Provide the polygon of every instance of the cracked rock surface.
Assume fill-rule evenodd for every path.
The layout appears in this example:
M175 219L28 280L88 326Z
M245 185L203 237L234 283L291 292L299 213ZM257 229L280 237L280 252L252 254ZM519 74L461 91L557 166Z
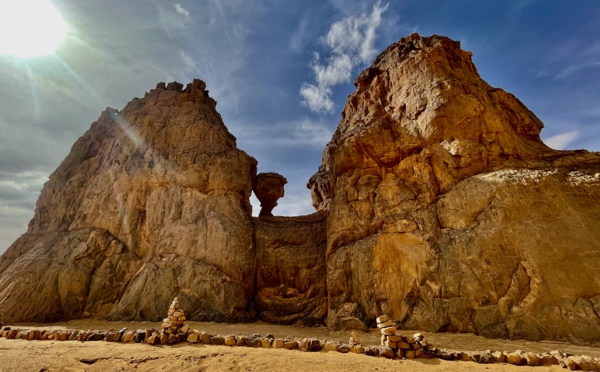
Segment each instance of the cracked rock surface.
M46 183L37 202L35 214L26 233L14 243L0 259L0 306L9 321L51 321L89 316L136 320L158 320L174 296L178 296L191 318L219 321L245 321L255 318L251 307L256 266L249 199L257 161L236 147L236 139L227 130L215 108L216 103L208 94L202 81L196 80L185 88L180 83L160 84L141 98L130 101L123 110L106 109L91 127L73 146L70 153Z
M356 80L356 90L348 99L338 128L324 152L322 165L309 184L316 209L329 209L327 252L328 325L334 327L357 327L357 322L373 326L376 316L387 314L406 328L436 331L473 332L484 336L534 340L547 339L597 343L600 329L600 154L583 151L558 151L548 148L538 137L543 126L539 119L512 95L483 82L471 60L471 53L460 49L459 43L442 36L422 37L415 34L388 47Z
M547 339L599 345L600 327L600 154L583 151L555 151L540 141L541 121L512 95L481 80L469 54L458 43L442 36L421 37L415 34L388 47L356 80L356 90L348 99L338 128L324 151L322 164L308 183L317 214L295 217L251 217L250 194L254 188L271 210L282 195L285 177L274 175L263 192L257 189L256 160L237 148L235 138L227 131L203 82L160 84L141 98L133 100L122 110L107 109L80 139L43 188L28 230L0 258L0 309L6 322L32 321L45 322L86 317L120 320L158 320L175 295L189 320L239 322L258 319L279 323L326 324L333 328L365 329L384 313L401 327L431 331L473 332L483 336L533 340Z

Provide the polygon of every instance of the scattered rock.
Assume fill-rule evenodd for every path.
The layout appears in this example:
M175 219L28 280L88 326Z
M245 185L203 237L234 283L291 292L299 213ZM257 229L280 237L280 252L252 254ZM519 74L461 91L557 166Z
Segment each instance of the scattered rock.
M394 350L386 346L380 346L379 349L379 355L388 359L394 359L395 357L395 355Z
M254 335L247 337L245 342L246 344L246 346L251 347L258 348L262 346L261 337L258 335Z
M190 332L192 333L189 333L187 338L187 342L192 343L197 343L199 339L199 337L198 333L194 332Z
M523 354L522 350L517 350L517 351L507 354L507 363L520 366L523 365L527 365L527 361Z
M284 344L284 348L289 350L293 350L298 348L298 342L294 340L290 339L286 339Z
M209 342L213 345L222 345L225 343L225 339L223 336L217 335L212 337L211 338L211 342Z
M271 348L272 346L272 340L268 338L265 337L260 339L260 347L265 348Z
M105 334L100 332L96 332L98 333L93 333L88 337L88 341L99 341L104 340L105 336ZM61 338L62 336L63 332L62 334L61 332Z
M205 344L211 344L212 335L210 333L202 332L199 334L200 343Z

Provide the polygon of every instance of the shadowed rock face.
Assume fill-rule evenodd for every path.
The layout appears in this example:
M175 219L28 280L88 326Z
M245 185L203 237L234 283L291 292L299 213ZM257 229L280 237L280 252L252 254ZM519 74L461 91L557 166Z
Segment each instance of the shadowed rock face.
M258 266L256 284L256 309L261 320L268 322L286 324L300 323L304 325L316 325L323 324L327 311L326 264L325 260L327 212L320 212L312 215L296 217L270 217L254 219L256 249Z
M600 168L600 155L584 151L560 152L548 148L538 139L542 124L515 96L490 86L480 78L468 52L461 50L458 42L439 36L423 38L415 34L388 47L356 81L357 90L349 97L338 128L323 155L323 163L309 184L317 209L329 209L327 253L328 326L340 327L361 322L373 326L375 317L384 313L408 328L438 331L474 332L491 337L563 339L578 342L596 342L600 329Z
M388 47L356 80L357 91L348 98L339 127L324 152L322 165L308 183L317 213L299 217L269 217L286 183L281 175L256 176L256 161L236 147L235 138L227 131L203 82L160 84L141 99L134 99L120 112L108 108L76 144L43 188L27 232L0 258L0 309L6 321L49 321L90 316L127 320L158 320L175 296L189 319L236 322L261 319L269 322L315 324L326 321L330 327L362 328L375 325L375 317L385 314L405 328L439 331L473 332L490 337L565 340L578 343L598 343L600 303L600 154L583 151L554 151L538 139L543 125L517 98L481 80L468 52L461 50L458 42L439 36L423 38L415 34ZM249 197L253 188L265 208L261 218L252 218Z

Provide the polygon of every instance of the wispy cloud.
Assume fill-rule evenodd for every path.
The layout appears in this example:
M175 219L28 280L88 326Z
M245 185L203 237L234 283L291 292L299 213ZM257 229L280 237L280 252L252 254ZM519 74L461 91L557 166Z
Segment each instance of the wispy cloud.
M302 18L297 29L292 35L290 39L290 49L296 52L299 52L303 50L306 43L306 39L308 32L308 22L307 18Z
M600 66L600 61L588 61L568 66L555 75L554 80L560 80L565 79L578 72L585 69Z
M15 173L12 172L0 171L0 254L5 249L20 235L26 231L27 227L27 222L31 219L37 198L43 185L48 179L47 174L43 172L33 171L27 171Z
M183 16L187 19L190 20L190 12L179 3L175 3L175 9L177 13Z
M315 53L310 66L315 76L315 83L304 82L299 90L302 98L301 104L314 112L324 114L331 113L335 110L335 106L331 98L333 86L350 82L353 69L359 65L371 62L377 52L375 48L376 32L382 21L382 16L389 6L383 5L378 1L374 5L370 13L364 13L348 16L332 24L328 32L321 40L329 50L330 55L323 63L319 54Z
M264 126L250 126L246 128L244 142L253 145L264 145L284 147L286 148L293 147L307 147L321 149L330 141L333 132L323 121L316 121L307 117L303 117L296 120L280 122L274 125Z
M181 49L180 54L180 55L185 67L188 72L191 72L196 70L196 65L193 59L188 53Z
M579 137L579 131L568 131L570 132L561 133L550 137L543 140L546 145L554 149L561 150L565 149L574 141Z

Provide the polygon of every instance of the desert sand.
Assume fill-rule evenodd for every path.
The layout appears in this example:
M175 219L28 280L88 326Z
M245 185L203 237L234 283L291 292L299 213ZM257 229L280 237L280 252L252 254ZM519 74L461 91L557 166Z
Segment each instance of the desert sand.
M519 367L506 364L479 364L472 362L445 361L438 359L392 360L349 353L323 352L308 353L295 350L275 349L257 349L246 347L233 347L182 343L174 346L150 346L143 344L127 344L102 342L8 340L0 338L0 371L173 371L358 371L460 371L464 370L515 371L562 371L562 367ZM600 356L600 349L555 342L534 342L488 339L470 334L424 333L428 340L436 347L466 351L485 350L498 350L513 351L517 349L536 352L558 350L579 355ZM249 335L255 333L265 334L271 333L277 337L315 337L347 342L350 333L345 331L330 331L325 328L303 328L262 323L234 324L188 322L192 328L220 335L232 334ZM77 320L63 323L43 324L25 323L8 325L19 328L72 329L119 329L125 327L131 329L159 327L160 323L144 322L110 322L94 320ZM363 345L377 345L379 341L378 330L357 333ZM414 331L401 331L409 336Z

